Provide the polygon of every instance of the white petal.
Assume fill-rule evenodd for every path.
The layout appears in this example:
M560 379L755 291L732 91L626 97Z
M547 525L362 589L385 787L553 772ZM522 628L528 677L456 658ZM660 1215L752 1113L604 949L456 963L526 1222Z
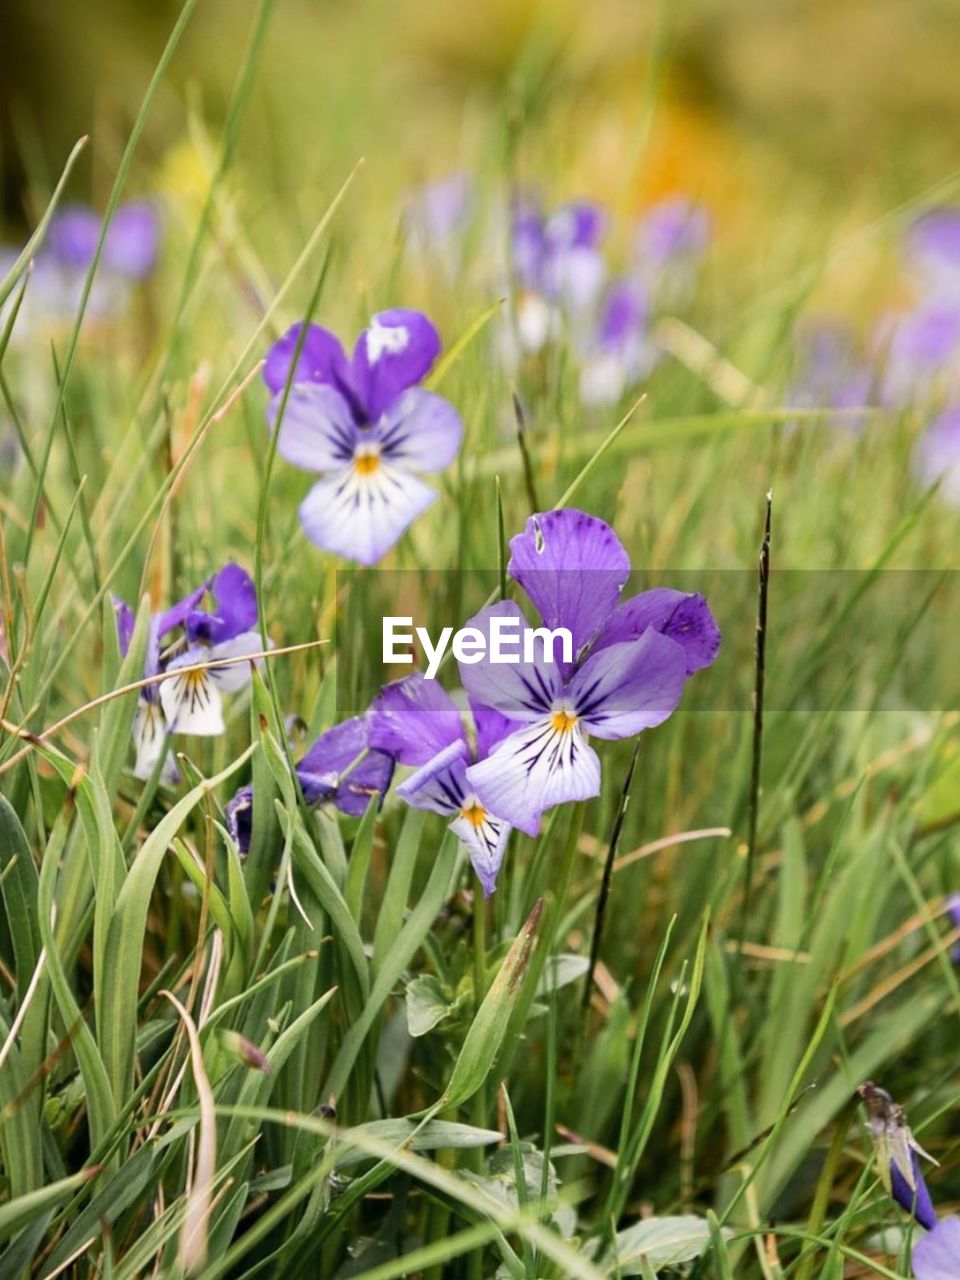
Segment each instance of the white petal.
M550 717L521 728L506 738L490 757L468 768L467 778L483 805L492 813L531 835L537 835L541 813L560 803L591 798L599 794L601 777L599 758L586 741L578 725L562 729L556 729Z
M230 640L211 647L209 651L209 660L213 662L229 658L240 657L263 653L262 635L256 630L242 633ZM250 682L252 665L262 666L263 659L235 662L227 666L210 668L209 676L222 692L234 692L246 686Z
M144 782L151 777L159 757L166 748L167 725L160 705L141 697L138 702L132 730L132 735L136 753L134 776ZM161 782L170 786L179 780L179 774L172 754L168 751L160 776Z
M469 796L464 803L461 815L449 826L468 851L471 862L484 889L484 895L488 897L495 890L497 878L511 830L510 825L486 811L475 796Z
M378 459L378 466L366 474L352 466L315 484L300 507L301 522L308 537L323 549L367 565L376 563L394 544L405 530L436 498L436 493L410 473Z
M211 677L211 672L202 669L187 672L164 681L160 686L160 698L163 711L173 733L203 736L216 736L225 732L221 694Z

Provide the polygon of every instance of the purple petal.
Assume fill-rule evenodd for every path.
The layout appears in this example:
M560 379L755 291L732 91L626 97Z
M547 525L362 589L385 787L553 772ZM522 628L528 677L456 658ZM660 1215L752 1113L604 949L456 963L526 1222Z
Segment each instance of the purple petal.
M101 231L101 220L94 210L82 205L71 205L54 215L49 225L46 240L47 249L60 265L70 268L86 269L93 260Z
M303 343L293 380L295 385L302 382L326 384L342 392L351 386L349 362L339 341L333 333L318 325L311 324ZM263 370L264 381L272 393L281 392L286 384L297 343L303 324L295 323L272 345L267 354Z
M469 758L469 748L461 738L450 743L414 772L397 787L396 795L412 806L446 815L459 814L467 793L465 773Z
M118 207L108 229L104 247L103 260L105 266L121 275L137 280L143 280L149 275L155 266L160 241L160 222L158 212L153 204L147 201L128 202Z
M136 619L133 611L127 603L118 596L114 595L112 601L115 613L119 649L121 656L125 657L128 652L135 628Z
M713 663L719 653L721 634L707 602L702 595L668 588L655 588L632 597L618 606L595 641L592 652L596 653L612 644L636 640L649 628L669 637L684 648L688 675Z
M391 755L402 765L424 765L455 741L463 741L463 728L459 711L450 696L436 680L427 680L420 672L383 686L372 704L369 715L369 731L370 745Z
M296 770L305 799L309 805L332 802L345 814L356 817L364 815L372 797L382 798L390 784L394 766L392 758L378 751L368 750L368 725L365 717L355 717L335 726L320 736L310 750L297 764Z
M600 313L597 334L598 345L603 349L623 350L636 336L645 334L649 311L648 301L645 291L638 285L629 281L617 281L609 288L604 298Z
M960 1218L952 1216L937 1222L927 1235L915 1243L912 1253L912 1268L916 1280L960 1280Z
M599 794L601 778L599 760L577 725L557 729L552 716L527 725L505 739L490 757L468 768L467 779L483 806L491 813L531 835L537 834L542 813L557 804L590 798Z
M940 374L960 356L960 302L953 298L935 299L923 303L896 323L889 340L881 390L883 403L896 407L908 404L913 397L927 393L929 380Z
M472 201L472 184L469 174L458 172L424 185L417 194L410 208L407 221L409 230L416 239L422 239L426 248L441 246L453 239L464 226L470 216Z
M252 629L256 625L258 616L256 590L252 578L240 565L230 562L215 576L210 589L216 606L212 613L194 609L185 620L185 629L189 641L218 645Z
M369 422L376 422L402 392L422 381L432 366L441 349L440 335L428 318L416 310L394 309L376 313L358 339L352 362L353 378Z
M303 382L291 388L281 422L277 450L286 460L303 469L322 473L342 468L350 462L361 436L355 424L352 411L343 396L330 385ZM283 392L272 398L267 410L267 425L273 430L283 404Z
M936 1225L937 1216L915 1152L910 1152L915 1190L911 1189L906 1179L895 1161L890 1164L891 1194L898 1205L908 1213L912 1213L918 1223L929 1230Z
M434 472L447 467L456 457L462 441L463 423L453 406L439 396L420 388L410 388L389 406L375 430L384 458L411 470Z
M547 296L562 304L570 318L575 320L593 308L602 291L607 275L607 268L603 256L593 249L577 247L556 252L548 258L543 271L543 287Z
M547 219L544 229L544 236L549 248L555 250L578 249L597 249L606 234L609 220L604 208L594 202L576 201L559 206Z
M630 572L630 565L627 553L611 528L605 522L578 510L567 509L530 516L523 532L510 540L511 558L507 569L538 609L545 625L551 629L561 626L571 630L575 654L597 633L614 609Z
M209 578L198 587L163 613L157 615L156 624L156 632L158 639L162 640L171 630L183 626L188 617L206 593L212 583Z
M529 662L520 661L507 663L492 660L493 633L498 619L514 620L515 624L509 632L502 635L501 650L522 657L524 650L524 635L531 630L516 602L504 601L483 610L468 621L466 627L476 629L485 639L485 649L479 662L459 662L461 683L473 700L516 720L526 722L541 718L562 695L562 674L560 662L543 662L537 645L537 660Z
M477 759L485 759L503 739L520 727L521 722L510 718L493 708L478 702L471 698L469 702L476 733L476 749Z
M675 710L682 694L687 674L687 658L682 646L653 630L647 630L639 640L613 645L589 657L572 679L568 688L568 697L585 731L605 739L627 738L663 722Z
M246 855L249 851L252 833L253 809L253 788L249 785L238 790L227 804L225 812L227 828L241 855Z
M537 210L527 205L521 205L514 214L511 236L511 250L514 273L521 287L528 290L539 288L542 282L542 274L546 253L546 243L542 218Z
M945 904L947 913L953 928L960 928L960 893L956 893L949 896ZM953 964L960 965L960 942L957 942L951 949L950 957Z
M437 494L412 475L398 467L380 463L373 471L361 473L355 464L316 483L299 508L301 524L307 536L322 549L366 565L373 565L393 546L407 527L435 501Z

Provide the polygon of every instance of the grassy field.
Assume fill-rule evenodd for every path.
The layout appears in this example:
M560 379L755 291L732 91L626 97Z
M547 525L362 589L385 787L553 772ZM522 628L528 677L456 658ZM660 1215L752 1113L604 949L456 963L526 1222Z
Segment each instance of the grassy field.
M952 399L960 352L897 396L878 393L892 358L875 334L923 305L904 245L913 221L957 192L935 140L848 193L834 190L834 159L784 200L788 159L747 128L733 136L677 91L667 29L656 28L633 64L603 69L566 21L514 30L507 5L484 34L422 6L418 59L411 29L385 25L366 41L362 16L325 10L313 32L343 38L343 61L329 58L331 117L317 119L295 21L265 2L227 33L222 112L175 77L203 5L186 4L123 142L115 126L43 164L25 129L16 142L33 238L0 284L0 1277L437 1277L908 1276L920 1227L890 1196L857 1090L872 1079L906 1109L938 1213L958 1202L958 924L947 905L960 886L960 733L953 578L960 521L946 480L917 467L926 430ZM317 803L292 765L325 729L365 712L380 686L409 672L381 663L381 617L411 612L432 634L465 623L492 593L523 599L505 564L530 514L577 508L608 522L630 555L633 591L659 585L705 594L724 638L716 661L691 677L675 714L637 738L594 742L603 765L600 796L549 809L536 836L513 831L495 893L487 899L445 817L408 806L393 788L352 814ZM297 516L311 483L267 430L263 359L292 322L312 318L350 346L375 312L420 308L444 341L426 381L463 419L463 443L453 463L426 479L440 496L374 564L358 564L313 545ZM517 352L526 290L509 248L511 200L520 189L552 207L589 195L610 210L603 256L615 276L628 270L635 220L663 196L683 195L710 208L710 243L650 285L643 365L603 404L580 398L589 353L569 316L539 349ZM224 700L224 733L171 735L180 781L134 776L133 723L167 671L149 664L149 620L234 561L254 580L258 669ZM91 197L108 220L136 196L153 200L162 227L156 269L121 280L105 221L94 258L54 291L43 273L51 237L68 202ZM850 403L807 376L806 351L819 317L844 323L871 385ZM447 235L423 223L422 181L468 171L469 208ZM228 802L247 784L257 797L248 851L237 846ZM400 43L402 73L363 95L385 40ZM453 119L440 70L467 66L471 88ZM283 424L297 405L287 369L273 389ZM132 637L118 635L115 596L138 615ZM269 112L288 55L287 115ZM405 145L389 147L393 92Z

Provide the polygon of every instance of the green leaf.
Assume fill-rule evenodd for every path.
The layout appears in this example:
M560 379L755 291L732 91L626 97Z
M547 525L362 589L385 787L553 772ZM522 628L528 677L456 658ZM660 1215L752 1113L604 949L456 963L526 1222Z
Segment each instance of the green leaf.
M701 1256L711 1244L710 1226L706 1220L694 1215L679 1215L643 1219L627 1229L617 1233L613 1247L605 1260L621 1277L643 1275L642 1262L646 1260L656 1273L664 1268L692 1261ZM733 1234L728 1229L721 1233L726 1238Z
M475 1149L500 1143L504 1135L498 1131L447 1121L433 1120L419 1126L409 1119L385 1119L354 1126L349 1132L351 1137L371 1138L397 1145L407 1144L412 1151ZM351 1146L348 1139L336 1156L336 1166L341 1169L370 1158L362 1148Z
M405 994L408 1033L415 1038L425 1035L451 1012L451 1007L438 980L432 975L420 975L407 984Z
M443 1107L461 1105L478 1090L492 1069L504 1040L510 1015L524 988L524 978L537 941L537 932L543 904L539 899L513 942L469 1029L443 1097Z

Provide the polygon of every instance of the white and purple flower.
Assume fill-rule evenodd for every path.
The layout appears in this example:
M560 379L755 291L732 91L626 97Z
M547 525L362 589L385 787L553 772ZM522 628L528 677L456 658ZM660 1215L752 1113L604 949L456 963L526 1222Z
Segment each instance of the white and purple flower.
M370 742L402 765L414 766L415 770L397 789L397 795L412 806L452 817L450 827L467 850L486 897L494 892L511 827L483 804L467 780L467 768L475 761L483 761L517 725L494 709L470 701L476 741L472 747L454 699L436 682L416 673L384 687L371 707Z
M855 336L846 327L836 323L824 321L816 324L800 335L797 345L798 359L794 382L785 397L785 405L790 408L851 410L865 408L871 404L874 379L872 368L858 351ZM838 418L839 424L856 431L863 427L863 419L851 413Z
M440 352L440 337L431 322L421 312L399 309L377 313L360 335L350 360L333 333L312 324L305 337L279 430L277 449L290 463L322 475L299 507L302 527L309 538L323 549L367 565L377 562L438 496L415 473L440 471L454 461L464 433L462 421L450 402L420 386ZM295 324L268 352L263 376L273 396L267 411L271 430L277 421L301 326Z
M660 587L619 602L630 571L629 557L608 524L584 512L569 509L531 516L523 533L511 539L510 574L539 612L545 627L569 629L575 655L572 663L537 660L508 665L491 663L484 653L472 662L460 662L461 682L473 701L520 723L483 758L466 768L465 780L484 808L532 836L538 832L542 812L564 802L588 799L600 793L600 761L587 738L623 739L664 722L676 708L688 676L716 660L721 636L704 597ZM522 632L530 629L517 604L508 600L483 610L468 624L488 634L493 617L515 617Z
M221 694L237 691L249 683L252 658L261 650L255 589L251 578L238 564L230 563L168 610L151 618L144 672L146 678L183 671L179 674L142 688L132 729L136 755L134 775L143 780L150 778L173 733L214 736L225 732ZM135 624L133 612L123 600L114 598L120 653L128 652ZM172 756L167 752L161 775L163 782L174 783L178 775ZM198 608L208 591L213 596L213 610ZM238 661L219 666L206 665L250 656L251 662Z

